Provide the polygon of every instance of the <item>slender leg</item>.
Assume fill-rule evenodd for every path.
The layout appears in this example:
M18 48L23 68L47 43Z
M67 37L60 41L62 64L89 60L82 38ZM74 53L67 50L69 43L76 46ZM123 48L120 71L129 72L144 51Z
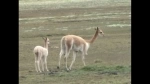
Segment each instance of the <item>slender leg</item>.
M40 67L40 65L41 55L38 56L37 64L39 72L41 72Z
M37 55L35 55L35 68L38 73L37 64Z
M71 48L70 50L69 48L68 53L65 54L65 56L66 60L65 58L66 64L66 68L68 72L69 70L69 69L67 65L67 59L70 53ZM67 52L67 51L66 50L66 52Z
M37 65L37 61L35 61L35 68L38 73Z
M39 72L41 72L39 63L40 63L39 59L37 62Z
M67 59L69 54L66 54L65 56L66 68L68 72L69 70L69 69L67 65Z
M44 73L44 57L42 57L40 61L41 61L42 70Z
M76 52L73 52L73 59L71 64L69 68L71 71L71 68L74 62L75 62L76 56Z
M61 58L63 54L63 51L60 51L59 58L59 63L57 68L59 69L60 67Z
M45 66L47 71L49 71L47 67L47 55L45 58Z

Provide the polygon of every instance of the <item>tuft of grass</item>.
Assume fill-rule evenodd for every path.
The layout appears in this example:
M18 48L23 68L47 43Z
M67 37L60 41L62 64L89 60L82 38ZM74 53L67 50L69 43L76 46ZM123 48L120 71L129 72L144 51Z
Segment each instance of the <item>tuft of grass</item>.
M131 67L129 66L115 66L107 67L109 66L105 67L107 66L100 66L95 65L91 66L86 66L82 68L81 69L81 70L86 71L95 71L99 73L100 74L112 74L117 75L119 73L127 73L131 71Z
M102 60L97 59L93 61L95 62L93 63L102 63Z

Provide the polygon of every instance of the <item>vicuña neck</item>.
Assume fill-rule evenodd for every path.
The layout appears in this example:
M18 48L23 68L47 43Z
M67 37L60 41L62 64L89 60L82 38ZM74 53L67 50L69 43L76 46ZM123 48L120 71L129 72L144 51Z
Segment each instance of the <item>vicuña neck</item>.
M48 49L48 43L47 45L45 41L44 46L44 48Z
M98 35L98 31L96 31L93 37L89 40L86 41L89 43L93 43L97 37Z

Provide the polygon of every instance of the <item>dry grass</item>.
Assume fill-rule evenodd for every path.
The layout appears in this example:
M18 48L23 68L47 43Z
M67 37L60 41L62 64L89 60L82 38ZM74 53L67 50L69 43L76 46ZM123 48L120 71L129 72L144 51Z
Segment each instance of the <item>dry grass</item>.
M81 0L81 2L71 2L71 0L64 0L59 3L55 3L54 5L49 4L39 3L41 0L33 4L34 1L28 0L29 1L20 0L19 11L19 83L22 84L81 84L131 84L131 20L131 15L130 2L126 0L116 0L119 2L110 2L113 3L117 3L111 5L105 4L112 0L107 0L102 6L99 4L93 5L96 3L103 3L98 0L94 0L94 2L91 6L90 0L86 0L84 4ZM97 26L101 28L105 32L105 37L98 37L95 42L91 46L85 60L87 66L83 68L83 64L81 58L80 53L79 53L73 66L72 71L68 72L65 69L65 64L63 58L61 62L61 66L60 70L57 69L59 53L60 49L60 40L63 35L69 34L73 34L78 35L86 39L90 39L95 32L94 28L98 27ZM34 65L34 61L33 48L37 45L43 45L43 41L41 37L46 36L50 39L51 45L49 46L48 67L53 73L41 73L43 74L36 73ZM71 52L68 60L70 64L72 60L72 54ZM53 9L56 5L56 4L60 6L56 9ZM89 6L84 5L88 3ZM38 2L40 6L36 4ZM27 3L29 5L24 5ZM103 1L105 0L100 0ZM60 3L63 2L65 3Z

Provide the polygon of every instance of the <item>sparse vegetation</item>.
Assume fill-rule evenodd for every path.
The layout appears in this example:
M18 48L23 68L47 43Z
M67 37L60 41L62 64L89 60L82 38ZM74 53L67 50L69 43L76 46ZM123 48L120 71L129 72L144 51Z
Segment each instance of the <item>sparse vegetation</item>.
M105 67L107 66L99 66L95 65L97 66L87 66L82 68L81 70L88 71L96 71L101 74L106 74L104 73L111 74L116 74L117 75L119 73L128 73L126 72L130 73L131 71L131 67L127 66L129 67L123 66L113 66L107 67L109 66Z
M19 0L19 84L131 84L131 9L130 0L70 0L62 0L57 4L58 0L49 0L47 3L47 0ZM85 39L90 39L94 32L95 32L94 28L99 27L103 30L104 34L105 32L105 37L98 37L96 41L91 45L85 60L87 66L84 67L82 62L80 53L77 54L77 57L71 71L67 72L65 68L65 63L63 59L61 61L61 66L59 70L57 68L60 49L60 40L63 35L69 34L73 34L81 36ZM52 45L49 48L49 56L47 60L48 67L51 72L39 73L35 72L34 61L34 57L33 50L36 45L43 45L43 40L40 38L46 36L49 38ZM72 58L72 52L68 59L68 65L70 65Z

